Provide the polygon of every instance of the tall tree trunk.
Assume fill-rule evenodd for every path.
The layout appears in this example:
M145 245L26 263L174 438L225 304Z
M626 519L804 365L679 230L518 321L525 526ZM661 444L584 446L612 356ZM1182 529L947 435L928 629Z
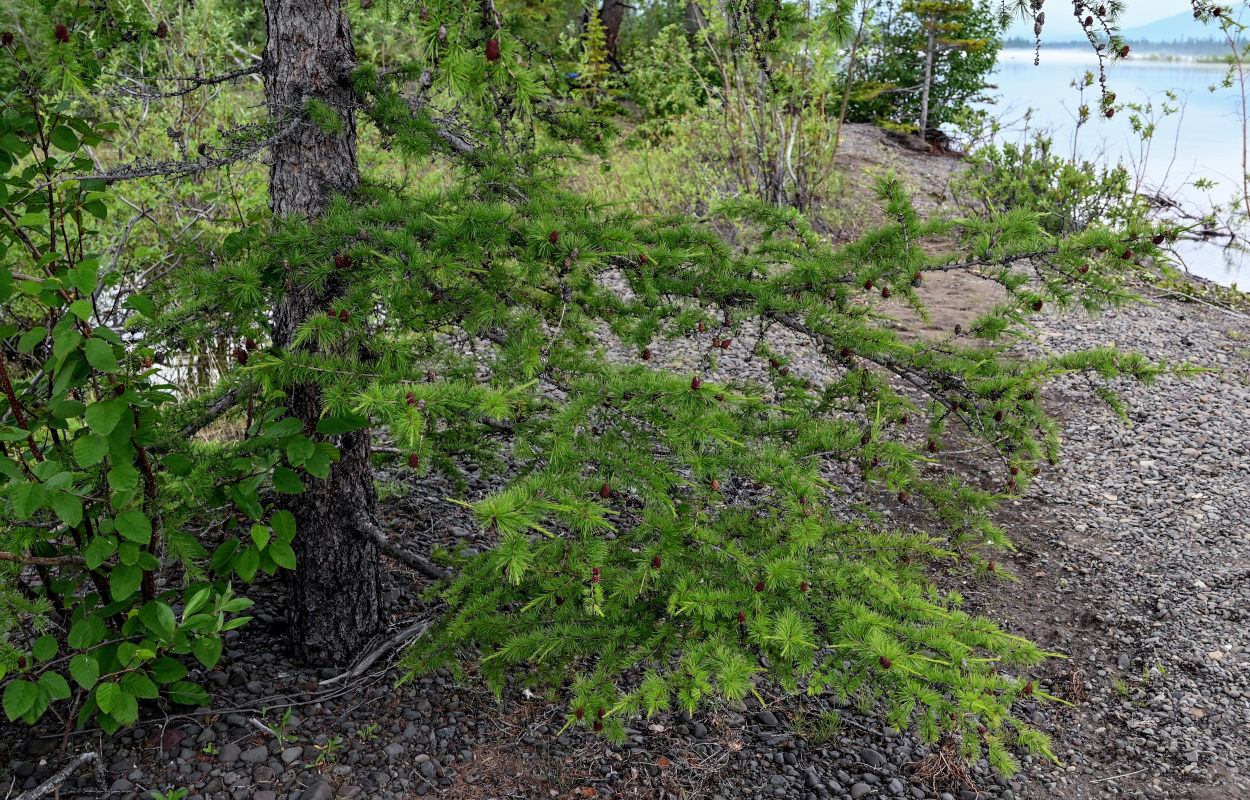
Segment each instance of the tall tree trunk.
M928 34L925 55L925 68L924 73L919 124L921 138L927 140L930 97L933 67L937 49L936 34L937 18L931 18L927 23Z
M269 111L281 127L295 120L295 126L271 148L270 206L276 215L316 218L336 193L351 193L359 184L351 75L357 64L348 20L337 0L265 0L267 34L262 65ZM378 505L370 468L368 431L359 431L332 438L342 454L324 481L307 476L304 494L285 496L284 505L296 516L297 532L293 545L298 567L289 584L290 639L295 655L309 665L344 666L382 628L377 546L355 529L350 519L359 511L372 518ZM335 281L318 290L302 285L299 276L293 276L273 316L274 346L288 347L298 324L344 294L344 286ZM324 409L318 387L303 384L288 387L287 406L311 435ZM328 133L312 122L305 110L309 101L319 101L337 112L342 130Z
M622 0L603 0L600 12L600 21L605 31L606 49L611 61L619 66L617 55L617 47L618 37L624 20L627 4Z

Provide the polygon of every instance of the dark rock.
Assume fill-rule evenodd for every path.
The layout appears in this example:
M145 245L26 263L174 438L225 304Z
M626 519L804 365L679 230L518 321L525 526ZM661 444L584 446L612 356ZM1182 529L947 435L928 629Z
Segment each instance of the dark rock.
M222 746L218 754L218 763L227 764L237 761L243 752L237 743L229 742Z
M333 794L333 790L329 782L322 780L310 786L298 795L298 800L331 800Z
M871 748L864 748L860 751L859 758L861 762L871 767L878 768L883 766L888 762L882 754Z

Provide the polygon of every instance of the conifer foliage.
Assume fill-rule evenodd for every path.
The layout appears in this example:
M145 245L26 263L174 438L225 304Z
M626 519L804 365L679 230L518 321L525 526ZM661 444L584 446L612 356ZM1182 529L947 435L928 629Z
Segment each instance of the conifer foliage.
M507 466L508 488L469 506L499 545L473 558L442 552L444 615L404 662L412 673L472 661L497 691L515 668L570 689L567 721L621 739L629 716L744 697L768 679L791 691L828 692L934 739L947 729L961 734L968 756L983 750L999 769L1012 770L1011 745L1046 752L1046 737L1010 712L1012 701L1030 690L1017 672L1045 656L1037 647L961 610L959 595L935 588L928 571L935 563L1000 575L986 549L1008 544L988 515L998 497L1023 492L1040 464L1059 455L1057 433L1038 394L1054 375L1081 372L1104 384L1126 377L1149 381L1164 368L1113 348L1022 360L1006 350L1028 332L1028 318L1050 306L1101 309L1131 300L1119 281L1126 247L1140 259L1158 255L1147 231L1090 230L1061 240L1046 233L1032 214L1013 212L960 220L922 219L895 178L881 177L876 192L888 223L848 246L832 246L796 212L743 197L715 211L757 233L748 253L731 247L704 221L638 218L619 205L601 207L568 190L564 170L573 158L605 158L612 133L596 111L577 101L563 65L489 0L468 14L460 3L433 0L405 14L417 42L412 62L350 71L350 109L313 99L271 123L276 132L314 125L324 136L352 136L353 115L403 158L446 163L445 188L421 193L366 179L304 214L279 216L238 232L170 278L140 329L153 340L225 333L245 344L227 381L251 387L260 406L253 437L237 446L225 469L193 460L198 448L140 412L132 434L95 431L93 411L110 393L135 405L149 396L80 381L134 355L99 329L66 345L72 323L53 335L53 357L69 348L86 402L50 405L46 433L8 419L3 438L30 453L5 452L5 514L71 556L80 543L48 534L56 504L37 517L28 483L70 480L36 463L61 447L57 432L81 416L114 458L135 459L148 438L162 445L175 498L230 510L229 528L252 527L211 564L218 574L203 596L125 596L92 612L103 619L146 601L122 639L165 633L175 655L195 645L176 636L210 599L227 613L229 576L285 566L294 532L279 496L322 493L345 433L387 437L409 470L456 473L465 462ZM964 330L924 343L900 341L888 324L887 301L925 311L917 290L928 273L961 270L1003 287L1005 301ZM940 452L967 441L982 445L1002 471L1002 491L982 491L941 471ZM880 500L928 519L928 533L901 532L846 498L848 467ZM763 382L711 377L721 354L742 347L768 369ZM778 34L779 3L731 4L765 40ZM777 330L799 339L828 369L809 375L772 343ZM688 336L707 346L702 364L667 370L664 349ZM170 525L130 484L101 515L149 504L148 525ZM320 421L285 416L294 388L320 405ZM340 509L343 527L366 533L374 523L368 509ZM614 341L639 354L631 363L605 357ZM287 308L281 340L274 336L274 307ZM763 42L749 51L766 69L771 50ZM117 700L112 688L94 700L104 712ZM34 404L9 393L11 413Z

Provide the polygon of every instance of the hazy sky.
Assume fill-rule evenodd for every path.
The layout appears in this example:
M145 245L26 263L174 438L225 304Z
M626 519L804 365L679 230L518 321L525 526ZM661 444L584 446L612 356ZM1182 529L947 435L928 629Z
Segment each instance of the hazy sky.
M1127 0L1125 13L1122 20L1122 28L1135 27L1183 12L1192 12L1192 7L1187 0ZM1065 40L1082 35L1082 29L1073 15L1071 3L1064 0L1053 0L1042 6L1047 13L1047 19L1043 33L1043 43L1046 39ZM1015 36L1032 37L1032 22L1026 23L1015 23L1008 32L1008 37Z

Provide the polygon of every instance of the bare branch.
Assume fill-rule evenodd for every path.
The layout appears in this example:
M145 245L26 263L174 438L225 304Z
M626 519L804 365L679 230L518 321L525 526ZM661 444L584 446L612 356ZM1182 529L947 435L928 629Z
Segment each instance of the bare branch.
M361 533L376 544L383 553L429 578L440 580L450 577L450 573L440 566L406 550L391 542L384 532L366 514L358 512L347 520L348 524L352 525Z
M36 787L19 794L14 800L36 800L50 793L59 787L71 774L88 761L99 759L99 753L92 751L81 754L43 783Z
M150 92L124 85L117 86L117 92L137 99L150 100L179 97L190 93L202 87L224 83L246 76L259 73L261 68L260 64L254 64L221 75L208 78L198 77L185 77L127 76L113 75L126 80L137 82L145 81L154 82L178 82L189 84L184 88L168 92Z

